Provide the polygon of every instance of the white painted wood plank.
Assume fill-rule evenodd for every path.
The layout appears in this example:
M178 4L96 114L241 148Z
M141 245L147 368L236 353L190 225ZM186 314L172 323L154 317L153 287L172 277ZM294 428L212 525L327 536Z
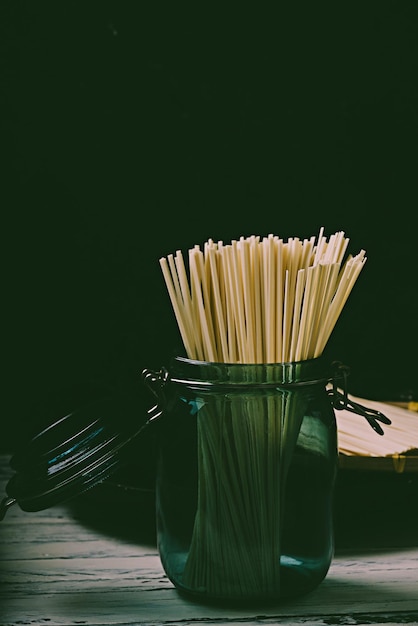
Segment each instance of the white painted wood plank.
M171 584L167 581L158 555L141 552L138 546L137 553L124 556L109 556L104 553L100 556L85 555L81 557L57 557L52 554L41 554L35 559L2 561L0 568L1 579L6 582L30 579L32 585L48 584L49 590L54 591L54 585L60 585L64 579L69 586L76 586L87 580L94 586L100 580L115 580L115 585L119 584L121 580L132 581L132 585L136 586L138 579L154 586L157 579L164 587ZM341 557L334 560L327 578L328 584L333 580L335 585L342 579L344 585L351 584L356 590L360 583L367 588L370 581L380 585L404 586L418 584L418 549L387 554L377 554L359 559L345 561Z
M69 535L65 539L57 533L50 533L48 538L47 529L41 540L36 532L36 539L31 542L29 537L22 535L20 542L17 533L11 534L10 540L0 545L1 560L14 560L47 558L53 556L64 558L104 556L108 557L127 556L138 556L138 554L158 554L155 546L144 545L140 543L134 544L102 538L96 535L89 539L78 540L71 539Z
M68 590L71 594L81 588L85 589L90 588L95 591L97 586L108 580L111 588L130 587L136 589L144 587L150 589L172 587L163 571L159 558L155 556L146 557L137 556L125 558L113 557L114 558L54 559L34 560L4 563L0 571L0 579L3 585L2 596L8 596L12 593L24 595L28 593L26 581L30 581L30 594L42 594L45 590L49 593L61 593ZM8 592L6 584L12 591Z
M143 590L139 589L120 589L107 582L97 582L94 590L82 588L72 593L60 593L12 598L5 603L5 612L3 619L6 623L18 617L23 621L48 619L54 624L60 622L65 615L69 623L82 622L89 624L126 624L155 622L162 623L178 620L217 620L221 619L250 620L257 616L259 620L265 618L303 617L333 615L352 615L358 613L386 613L415 612L418 618L418 607L416 597L416 583L408 587L372 584L364 588L361 583L355 586L345 585L342 579L335 584L331 578L314 592L305 598L278 606L234 609L198 605L180 598L174 589Z
M32 576L30 592L21 585L10 595L6 590L4 596L6 613L3 619L15 619L20 614L20 619L29 621L40 617L45 609L50 620L55 624L65 614L73 621L85 620L89 623L127 623L144 622L148 620L161 621L196 619L249 619L257 615L265 617L297 616L351 615L355 613L416 612L418 617L418 568L416 550L412 555L396 554L390 570L385 567L385 559L373 558L374 569L361 569L356 562L334 562L327 578L318 589L307 596L278 606L253 609L231 609L201 606L181 598L164 577L156 583L154 565L156 561L149 562L149 568L136 577L131 568L131 558L106 570L97 570L97 561L93 561L89 567L84 561L66 573L62 568L65 564L54 562L51 569L48 562L40 571L25 571L26 580Z

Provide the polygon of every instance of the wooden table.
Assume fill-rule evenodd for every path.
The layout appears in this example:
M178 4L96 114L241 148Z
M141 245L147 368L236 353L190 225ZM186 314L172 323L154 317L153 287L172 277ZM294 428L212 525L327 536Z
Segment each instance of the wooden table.
M93 625L166 624L185 626L189 624L288 624L418 624L418 524L413 499L417 494L418 483L415 476L392 476L383 489L386 496L382 498L376 476L366 480L345 474L339 480L336 497L336 554L327 578L317 589L305 597L278 605L231 609L197 604L181 597L164 574L156 548L152 492L135 498L120 490L111 495L115 485L105 484L66 504L39 513L25 513L16 506L11 507L0 527L1 562L0 567L0 624L62 625L79 624ZM0 457L0 488L4 494L4 486L11 474L8 454ZM403 511L395 511L403 503Z

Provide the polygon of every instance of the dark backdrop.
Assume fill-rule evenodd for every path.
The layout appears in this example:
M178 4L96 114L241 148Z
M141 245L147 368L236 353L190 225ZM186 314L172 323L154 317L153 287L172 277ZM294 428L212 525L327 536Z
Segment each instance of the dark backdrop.
M366 249L368 260L327 348L330 358L338 358L351 367L350 390L372 396L407 396L417 390L417 162L418 70L416 6L414 2L338 3L321 10L316 3L278 3L274 13L259 5L203 9L198 2L186 7L181 3L107 1L71 2L3 2L1 6L2 178L2 283L3 287L1 448L10 449L42 410L54 412L56 397L75 404L90 385L111 386L114 381L138 375L145 366L160 367L177 348L179 338L158 263L159 257L213 238L227 240L250 234L311 237L324 225L327 235L343 229L350 238L350 252Z

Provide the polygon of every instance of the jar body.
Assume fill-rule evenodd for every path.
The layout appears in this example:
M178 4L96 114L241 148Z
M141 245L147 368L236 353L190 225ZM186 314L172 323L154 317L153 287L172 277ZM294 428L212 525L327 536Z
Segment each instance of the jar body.
M337 445L335 416L322 377L317 378L322 368L317 359L296 364L254 365L207 364L177 358L170 367L171 382L167 384L167 407L161 437L158 463L156 492L158 549L166 574L179 590L209 600L277 600L303 594L316 587L327 574L333 555L332 497L337 465Z

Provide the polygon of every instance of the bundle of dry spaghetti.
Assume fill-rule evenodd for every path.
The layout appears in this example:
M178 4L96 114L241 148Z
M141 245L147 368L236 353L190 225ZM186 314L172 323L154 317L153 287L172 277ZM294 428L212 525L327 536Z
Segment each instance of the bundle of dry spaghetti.
M348 456L391 457L396 458L400 455L413 451L418 451L418 416L416 411L391 403L372 400L350 396L351 399L367 408L379 411L388 417L391 421L391 425L387 429L384 437L375 437L366 420L359 420L357 416L351 412L344 409L335 413L338 427L339 449L341 453Z
M242 364L251 383L251 364L281 363L307 360L321 355L366 259L364 251L344 259L348 242L342 231L326 239L321 228L317 240L293 238L284 241L276 236L241 238L226 245L208 239L202 251L198 245L189 250L188 269L180 251L159 260L188 359L203 361ZM187 588L205 590L212 595L252 596L281 587L281 527L287 474L301 429L307 401L304 390L294 392L275 390L269 393L219 394L211 400L203 394L197 414L198 480L197 508L192 538L184 572L184 583Z
M208 239L202 251L198 245L189 250L188 273L181 250L159 260L187 356L192 359L215 362L268 363L301 361L321 355L366 260L364 249L343 261L349 241L341 230L327 239L321 228L317 241L314 236L309 239L289 238L286 242L271 234L266 237L253 236L232 241L228 246Z

